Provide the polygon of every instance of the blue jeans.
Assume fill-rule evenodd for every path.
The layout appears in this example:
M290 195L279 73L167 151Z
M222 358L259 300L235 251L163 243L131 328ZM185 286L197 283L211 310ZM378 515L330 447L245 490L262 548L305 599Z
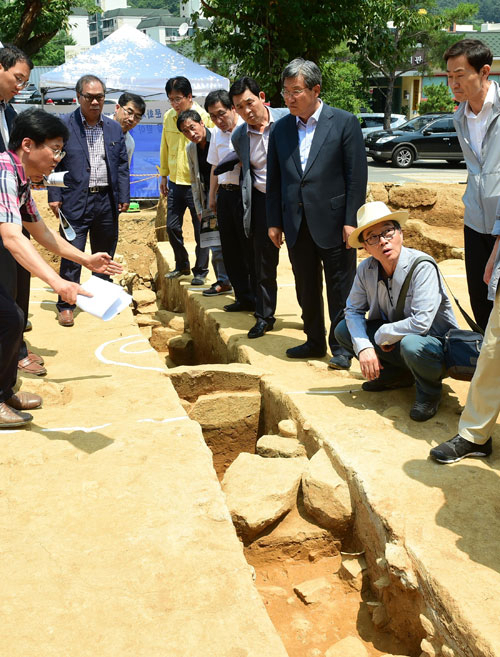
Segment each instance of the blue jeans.
M394 344L394 350L385 353L374 341L374 335L383 322L379 320L366 321L367 334L384 369L380 373L380 380L389 382L407 378L411 375L415 379L416 387L416 401L420 402L440 399L442 388L442 379L445 375L445 371L443 345L441 339L433 336L407 335L399 342ZM345 320L342 320L335 329L335 336L337 340L351 355L355 356L350 334Z
M222 246L210 246L212 266L214 268L216 279L220 284L225 286L230 285L230 281L225 269L223 257L222 252Z

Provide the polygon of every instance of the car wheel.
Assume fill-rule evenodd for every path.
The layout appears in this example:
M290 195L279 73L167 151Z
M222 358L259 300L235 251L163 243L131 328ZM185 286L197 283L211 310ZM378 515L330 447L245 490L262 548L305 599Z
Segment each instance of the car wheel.
M414 160L414 153L411 148L405 146L401 146L394 151L392 157L392 162L396 167L401 168L407 168L411 166Z

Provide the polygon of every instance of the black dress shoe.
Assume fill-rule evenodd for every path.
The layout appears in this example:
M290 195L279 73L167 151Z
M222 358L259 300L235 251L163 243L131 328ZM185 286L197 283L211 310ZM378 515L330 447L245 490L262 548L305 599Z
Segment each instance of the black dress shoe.
M248 333L248 338L258 338L263 336L265 332L272 330L274 324L263 319L258 319L256 323L250 330Z
M329 362L328 366L330 369L341 370L346 370L350 369L351 363L351 357L343 354L336 354L338 355L333 355Z
M292 348L290 348L286 351L286 355L290 358L302 359L303 358L323 358L326 354L326 348L321 349L317 347L312 346L307 342L303 344Z
M413 406L410 412L410 417L415 421L419 422L423 422L428 420L432 418L436 413L438 409L440 402L440 398L432 400L421 401L423 402L416 401Z
M165 278L168 279L173 279L178 278L182 276L186 276L191 274L191 272L189 269L185 270L181 270L175 269L174 270L166 274L165 273Z
M255 309L253 304L248 303L244 303L237 300L237 301L223 306L224 311L228 312L251 311Z

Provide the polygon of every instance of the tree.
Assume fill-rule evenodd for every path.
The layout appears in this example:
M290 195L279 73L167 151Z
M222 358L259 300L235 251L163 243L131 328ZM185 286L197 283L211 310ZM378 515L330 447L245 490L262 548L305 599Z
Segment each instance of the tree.
M255 78L274 104L280 105L281 72L289 61L299 56L319 62L322 56L352 33L361 29L361 3L354 3L350 0L250 0L245 3L238 0L201 0L205 17L212 19L211 27L205 30L197 30L196 38L197 57L201 59L206 52L220 49L228 60L233 63L233 76L249 75ZM200 17L194 13L195 22Z
M5 43L10 43L20 47L28 56L33 56L58 33L61 29L66 31L69 25L71 9L74 5L74 0L0 0L0 8L2 19L0 30L1 40ZM91 15L101 11L92 0L78 0L80 7L86 9Z
M33 56L33 64L41 66L57 66L65 62L65 45L76 45L74 39L63 30L58 32L55 37L41 48L37 54Z
M332 52L331 56L323 59L320 63L322 75L321 99L328 104L355 114L361 111L361 107L368 104L368 95L365 89L364 77L358 65L357 60L349 51L346 45L342 44Z
M351 48L360 55L366 75L377 75L385 78L387 85L384 113L384 128L389 130L393 96L396 79L412 69L423 73L430 68L436 55L436 43L441 48L440 57L451 41L463 38L459 35L447 35L442 31L456 21L465 21L477 12L477 5L461 4L454 8L444 10L439 16L428 11L435 6L433 0L425 0L421 3L416 0L366 0L363 4L365 12L364 22L365 28L351 41Z
M443 83L439 84L432 84L425 87L425 91L426 99L419 104L419 113L440 112L453 112L455 107L455 103L450 92L449 88L446 84Z
M129 7L141 8L162 9L167 10L171 14L175 16L179 16L180 12L180 5L179 0L128 0Z

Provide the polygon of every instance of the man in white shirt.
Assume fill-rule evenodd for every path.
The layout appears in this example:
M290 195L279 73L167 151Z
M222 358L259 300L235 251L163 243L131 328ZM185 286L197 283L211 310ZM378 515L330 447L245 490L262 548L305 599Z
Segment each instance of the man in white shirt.
M124 135L129 165L130 168L132 158L135 148L135 142L129 131L141 122L146 108L144 100L138 95L133 93L125 92L120 96L116 105L114 115L111 117L121 125Z
M465 261L470 301L476 322L485 330L493 303L487 298L487 286L482 279L495 239L492 235L495 218L500 216L500 112L500 90L497 83L488 79L493 58L490 49L479 40L466 39L453 44L443 55L447 63L448 82L452 92L460 104L454 116L454 122L467 166L468 174L467 187L463 199L465 207L464 222Z

